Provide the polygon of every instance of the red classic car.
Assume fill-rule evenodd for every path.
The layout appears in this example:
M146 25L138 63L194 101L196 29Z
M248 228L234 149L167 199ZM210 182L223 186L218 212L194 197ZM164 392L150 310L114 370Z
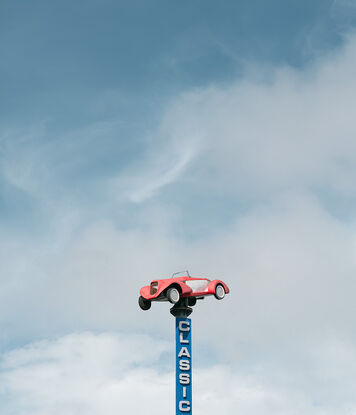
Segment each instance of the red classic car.
M219 280L210 280L206 278L194 278L187 275L180 277L174 277L167 279L163 279L153 280L149 286L142 287L140 291L139 306L144 310L148 310L151 306L151 301L168 301L175 305L182 299L187 298L188 305L192 306L195 305L197 299L201 299L209 295L214 295L219 300L223 299L228 292L229 294L229 289L225 283Z

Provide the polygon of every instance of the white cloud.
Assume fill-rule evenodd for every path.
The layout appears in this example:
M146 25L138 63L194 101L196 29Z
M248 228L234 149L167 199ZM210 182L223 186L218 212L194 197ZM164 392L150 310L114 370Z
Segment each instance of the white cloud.
M131 412L138 413L143 405L156 406L162 388L167 391L171 385L167 375L158 373L150 367L159 364L158 360L162 353L167 350L167 343L155 341L146 336L122 336L111 333L96 335L89 333L67 335L57 340L39 342L7 353L3 358L0 377L2 398L0 404L1 412L10 414L77 414L81 413L96 414L105 413L109 414Z
M59 222L56 210L55 225L42 240L33 238L15 239L1 234L0 308L2 336L42 337L84 328L102 330L125 330L154 333L166 339L170 336L173 322L166 303L156 304L145 314L137 306L139 287L158 277L167 277L174 271L188 268L192 274L223 278L231 286L231 293L222 303L210 298L200 303L193 314L197 349L209 344L208 358L216 356L220 365L197 371L197 411L206 414L213 410L251 414L311 414L322 415L356 413L353 383L356 367L353 357L356 344L354 329L356 270L354 206L356 175L356 125L353 109L355 95L356 41L351 35L345 48L319 60L305 70L280 69L259 78L255 75L224 88L213 87L183 95L169 107L146 153L147 157L132 164L120 175L98 184L107 183L107 204L130 200L138 203L150 226L142 227L137 224L128 229L114 219L82 225L80 206L73 209L69 203L64 212L76 212ZM123 366L115 351L123 347L123 337L112 334L99 335L81 334L32 345L7 354L3 363L2 392L7 413L46 414L106 413L127 411L131 404L137 413L142 406L136 395L155 403L163 391L166 406L155 407L155 414L170 405L170 385L172 374L162 375L145 362L158 357L139 350L145 358L137 361L137 367ZM199 200L201 188L222 195L232 195L235 200L250 201L244 215L237 214L229 228L214 229L209 237L192 241L180 239L170 211L159 197L164 187L174 185L188 176ZM35 163L29 163L20 174L6 162L2 166L10 183L22 189L36 192L38 183L43 184ZM158 212L166 212L163 226L160 214L152 215L143 202L157 195ZM331 215L333 205L345 204L350 218ZM123 349L132 351L139 340L126 334L132 346ZM145 337L148 350L157 347ZM93 191L93 201L99 196Z
M19 333L30 331L45 336L55 328L76 329L83 327L102 329L126 328L164 333L170 326L169 304L155 303L149 312L143 313L137 306L139 287L158 277L168 277L175 271L188 268L193 275L204 275L225 280L231 287L232 293L222 303L209 298L200 303L195 314L200 330L199 338L204 339L234 361L236 351L249 354L249 345L253 344L258 358L269 358L275 347L293 347L302 360L304 344L321 341L332 331L336 336L350 332L353 326L355 279L355 232L349 225L332 217L311 197L292 195L256 210L238 220L233 227L206 240L178 241L173 235L156 232L153 225L149 231L119 231L110 223L99 223L56 245L47 240L31 249L24 243L7 247L3 244L3 263L8 272L1 277L2 291L1 312L3 323ZM223 342L229 325L229 342ZM212 324L216 336L210 337Z
M131 187L128 191L128 199L133 202L140 203L156 195L160 189L175 182L180 176L191 161L193 159L194 153L192 148L184 148L182 154L176 162L171 166L173 167L164 168L164 163L154 163L159 165L159 167L155 169L141 172L141 176L132 178L132 176L129 180L127 185ZM172 165L172 159L167 163ZM121 191L119 187L119 192Z
M44 164L44 159L41 155L41 150L39 145L44 135L46 125L42 124L31 128L25 131L21 131L12 129L6 131L2 131L0 137L0 147L1 151L0 164L0 178L18 189L31 194L36 194L39 190L39 178L43 172ZM41 176L43 181L45 176Z
M242 321L233 333L236 342L247 338L259 344L266 339L285 336L291 321L304 337L324 327L347 331L351 325L355 264L353 223L343 223L332 217L313 194L315 188L337 192L337 203L345 196L353 198L356 180L356 127L353 111L354 84L353 79L356 63L355 38L351 37L344 49L318 61L304 72L287 69L277 71L268 79L248 79L224 88L211 88L190 93L173 103L166 113L148 152L149 158L138 169L120 182L128 198L137 202L145 201L181 177L194 159L194 174L189 170L191 180L196 181L196 191L205 186L214 191L232 193L237 198L252 197L256 204L228 230L218 230L206 241L189 242L176 239L173 228L167 233L160 225L160 217L151 218L151 230L133 229L120 232L109 220L107 224L98 223L78 231L73 223L60 222L60 233L50 233L44 241L25 240L9 244L8 237L3 238L1 254L5 271L1 277L2 320L13 327L23 324L30 329L46 330L54 318L58 324L79 326L116 328L132 322L140 326L136 301L139 286L158 275L167 276L173 271L189 268L193 272L219 276L230 282L239 297L224 316L227 320L233 311L248 317ZM118 194L116 178L111 181L111 194ZM129 323L122 310L130 310L133 317ZM12 312L12 303L17 303L17 313ZM102 132L99 126L92 139ZM35 321L31 325L27 324L29 318Z
M356 161L356 123L353 111L355 92L354 75L356 68L356 36L349 36L344 47L318 60L304 70L285 68L273 70L265 68L254 69L253 75L226 87L210 87L185 94L168 109L161 127L164 132L173 131L175 136L200 138L201 152L198 180L212 180L215 186L221 185L228 191L242 194L253 193L255 198L259 193L295 188L311 188L318 186L348 194L355 195Z
M104 414L131 413L164 414L174 410L174 357L173 344L167 344L147 336L124 335L112 333L95 334L89 333L73 334L56 339L37 342L6 353L1 359L0 390L0 410L6 414L51 415L62 414L75 415L83 413L94 415ZM326 406L324 401L315 402L315 393L309 389L310 385L292 385L295 374L291 373L283 379L278 379L272 372L269 376L263 371L247 374L245 370L235 372L229 366L212 364L209 368L193 368L194 372L193 407L194 413L208 415L218 412L268 415L273 414L287 414L326 415L348 414L355 410L355 401L344 401L337 408ZM170 356L167 362L162 365L163 356ZM335 392L336 378L332 386ZM342 389L341 384L337 389Z

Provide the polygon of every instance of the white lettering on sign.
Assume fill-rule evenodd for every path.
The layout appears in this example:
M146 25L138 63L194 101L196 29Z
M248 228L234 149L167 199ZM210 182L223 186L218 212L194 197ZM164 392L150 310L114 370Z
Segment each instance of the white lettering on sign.
M179 375L178 379L182 389L181 393L182 400L179 400L178 405L179 411L186 413L191 412L191 404L189 395L190 389L188 391L188 385L190 388L191 382L191 375L189 372L191 369L191 363L189 359L191 358L189 349L190 339L185 337L191 330L190 321L179 321L178 325L179 335L179 344L182 345L180 349L178 354L179 364Z
M190 383L190 374L188 373L181 373L179 376L180 384L185 385L189 385Z
M189 340L188 339L184 339L183 336L184 336L183 332L180 332L180 343L183 344L189 344Z
M188 360L180 360L179 365L179 369L183 371L187 371L188 370L189 372L190 368L190 361Z
M179 410L183 412L189 412L190 410L190 402L188 401L180 401L179 404Z
M180 351L178 355L179 359L180 358L183 356L190 358L190 355L187 347L183 346Z
M188 332L190 331L190 322L188 321L180 321L178 327L179 327L179 331ZM186 325L186 327L183 326Z

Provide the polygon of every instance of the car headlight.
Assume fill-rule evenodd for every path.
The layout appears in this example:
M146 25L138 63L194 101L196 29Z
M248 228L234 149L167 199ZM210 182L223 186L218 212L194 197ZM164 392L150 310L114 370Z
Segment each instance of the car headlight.
M152 282L150 288L150 294L152 295L156 293L158 289L158 282Z

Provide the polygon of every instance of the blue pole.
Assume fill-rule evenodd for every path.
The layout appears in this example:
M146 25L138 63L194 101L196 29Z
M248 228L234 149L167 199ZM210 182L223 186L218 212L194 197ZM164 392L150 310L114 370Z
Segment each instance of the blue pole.
M191 341L191 319L184 317L176 317L176 415L192 414L192 364Z

